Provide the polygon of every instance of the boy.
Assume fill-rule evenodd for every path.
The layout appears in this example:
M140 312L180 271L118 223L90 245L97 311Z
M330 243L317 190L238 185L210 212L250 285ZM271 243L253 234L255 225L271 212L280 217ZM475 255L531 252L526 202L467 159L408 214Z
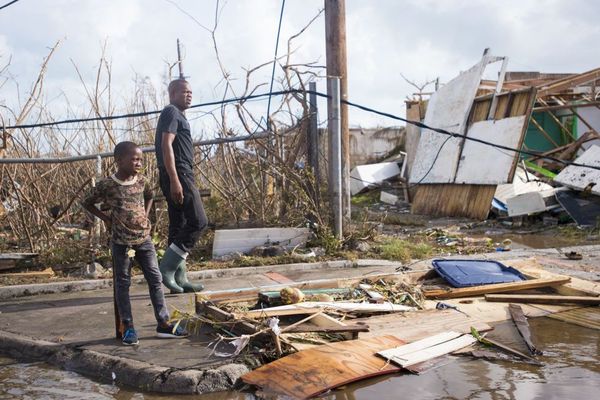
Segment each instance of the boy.
M111 249L113 261L113 273L115 277L115 295L118 312L125 330L122 339L124 345L137 345L139 342L133 322L129 292L131 280L130 273L131 265L128 253L130 249L135 251L135 258L141 266L145 278L149 286L149 292L157 324L157 336L163 338L182 338L189 334L179 326L175 329L168 323L169 317L162 288L162 281L157 261L155 249L150 237L150 224L148 215L152 202L152 192L146 179L141 174L143 154L141 150L134 142L119 142L114 149L114 156L117 167L116 173L98 182L82 202L82 206L88 211L102 220L111 232ZM103 202L111 208L107 215L96 206Z

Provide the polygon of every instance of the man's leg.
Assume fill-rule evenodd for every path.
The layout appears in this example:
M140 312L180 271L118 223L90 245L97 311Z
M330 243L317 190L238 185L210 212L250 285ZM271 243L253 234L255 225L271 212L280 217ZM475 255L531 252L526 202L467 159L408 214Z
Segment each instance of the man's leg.
M155 317L159 326L168 324L169 316L162 286L162 278L159 270L155 248L150 238L149 238L141 244L133 247L135 251L135 257L140 265L145 278L148 284L150 298L153 306Z
M193 174L184 172L180 174L180 180L183 188L184 196L184 200L183 207L185 222L183 226L173 241L174 246L181 250L180 254L185 261L186 257L207 227L208 221L203 206L199 191L195 184ZM184 261L179 266L175 274L175 280L177 284L183 288L185 292L199 292L205 287L199 283L193 284L188 280L186 266Z
M159 178L160 187L166 199L167 203L169 222L169 231L168 244L171 245L175 237L177 237L182 228L185 224L185 217L183 207L172 202L170 194L170 183L168 175L165 171L160 171ZM166 287L170 289L171 293L183 293L184 289L175 282L175 273L184 258L174 248L168 247L164 254L159 267L162 277L162 281Z

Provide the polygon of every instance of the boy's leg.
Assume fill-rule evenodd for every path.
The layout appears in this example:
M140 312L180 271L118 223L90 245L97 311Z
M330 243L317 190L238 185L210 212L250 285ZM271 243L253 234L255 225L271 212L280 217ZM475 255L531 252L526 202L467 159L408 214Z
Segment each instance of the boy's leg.
M148 284L149 292L154 311L155 317L159 325L165 325L169 319L169 316L162 286L162 278L158 266L157 258L154 246L150 238L149 238L141 244L133 247L135 251L135 257L140 265L146 280Z
M115 298L121 321L124 325L125 330L133 327L133 320L129 292L131 279L130 278L130 261L127 252L128 246L113 243L111 246L113 265L113 270L115 286Z

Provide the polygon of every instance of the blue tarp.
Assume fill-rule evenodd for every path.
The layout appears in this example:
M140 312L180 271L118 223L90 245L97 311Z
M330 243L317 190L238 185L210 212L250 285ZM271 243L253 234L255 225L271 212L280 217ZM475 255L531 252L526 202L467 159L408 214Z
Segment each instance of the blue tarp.
M522 281L526 279L519 271L511 267L506 266L499 262L491 260L449 260L437 259L432 262L434 269L447 281L454 287L466 287L509 282Z

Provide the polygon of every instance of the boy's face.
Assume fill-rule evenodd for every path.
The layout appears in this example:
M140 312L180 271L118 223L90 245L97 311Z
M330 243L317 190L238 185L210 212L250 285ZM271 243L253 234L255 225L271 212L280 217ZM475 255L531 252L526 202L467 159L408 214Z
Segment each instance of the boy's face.
M143 156L142 150L138 147L134 148L136 149L132 149L127 153L121 157L116 160L118 169L123 173L131 176L136 175L141 172L142 168L142 164Z

